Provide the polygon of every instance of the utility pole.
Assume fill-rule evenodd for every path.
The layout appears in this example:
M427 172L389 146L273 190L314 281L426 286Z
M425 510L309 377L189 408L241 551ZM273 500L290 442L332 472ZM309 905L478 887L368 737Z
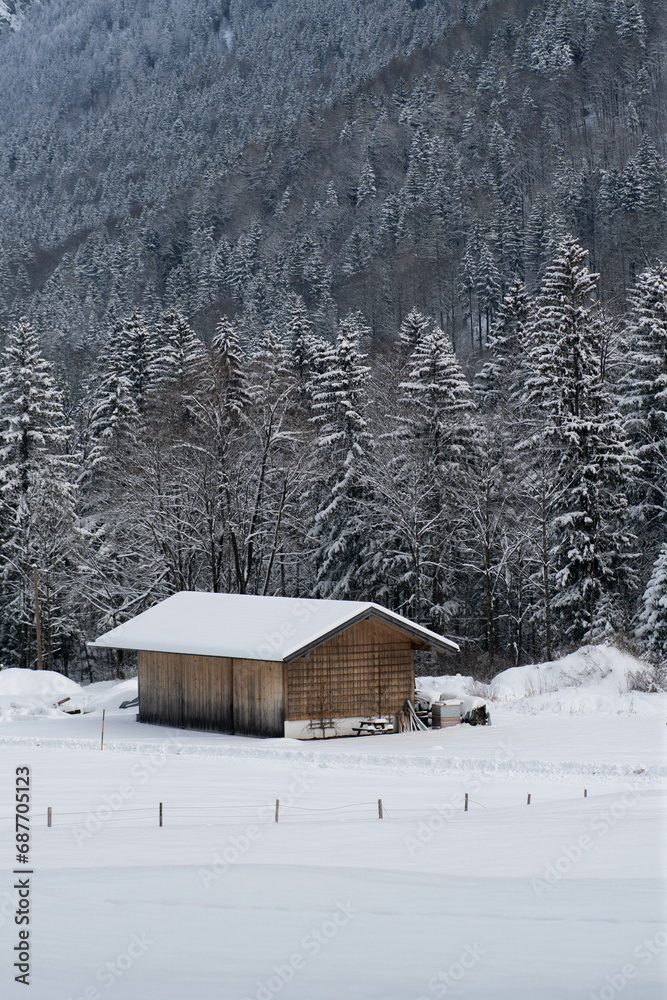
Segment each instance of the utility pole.
M42 671L41 627L40 622L39 600L38 581L38 575L37 566L33 565L34 588L35 598L35 616L36 632L38 659L38 669Z

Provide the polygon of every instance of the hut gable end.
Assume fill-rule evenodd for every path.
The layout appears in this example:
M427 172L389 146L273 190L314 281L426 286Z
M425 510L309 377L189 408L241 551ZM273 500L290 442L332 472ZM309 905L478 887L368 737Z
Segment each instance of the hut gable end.
M413 698L414 678L414 647L418 644L412 637L377 619L361 621L311 650L307 655L291 662L286 667L287 682L286 719L297 720L392 714L402 711L407 698Z

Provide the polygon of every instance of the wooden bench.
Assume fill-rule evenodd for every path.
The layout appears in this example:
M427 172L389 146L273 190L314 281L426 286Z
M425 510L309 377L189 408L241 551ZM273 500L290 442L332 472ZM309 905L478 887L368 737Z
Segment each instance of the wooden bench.
M357 736L366 735L374 735L389 732L393 732L394 728L393 723L387 719L372 719L370 720L361 720L359 727L354 727L353 731Z

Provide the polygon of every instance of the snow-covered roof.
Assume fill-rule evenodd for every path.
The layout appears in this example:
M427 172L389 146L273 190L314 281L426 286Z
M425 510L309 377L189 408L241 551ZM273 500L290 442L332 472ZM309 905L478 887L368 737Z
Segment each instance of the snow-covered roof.
M456 643L374 603L362 602L188 592L180 592L98 638L91 646L290 662L357 621L374 616L443 651L458 651Z

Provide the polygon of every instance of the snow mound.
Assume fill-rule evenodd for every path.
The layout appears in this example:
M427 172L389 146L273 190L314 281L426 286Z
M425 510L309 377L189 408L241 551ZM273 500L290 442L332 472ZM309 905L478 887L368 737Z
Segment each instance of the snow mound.
M47 670L31 670L19 668L8 668L0 671L0 720L5 721L23 716L47 715L53 717L63 716L67 710L75 707L80 709L82 700L82 690L78 684L59 673ZM69 699L59 708L58 702Z
M551 662L510 668L500 673L487 685L461 674L423 677L416 677L417 696L431 704L438 699L459 698L464 702L464 712L484 702L502 703L504 707L515 711L533 714L546 713L577 715L641 714L646 715L667 713L667 694L643 693L631 689L631 675L646 668L646 664L612 646L585 646L573 653Z
M667 707L667 695L643 693L631 690L631 675L646 666L634 657L611 646L584 646L573 653L552 662L511 668L497 675L492 681L490 687L492 699L508 703L513 710L531 713L546 712L583 715L594 714L652 714L664 712Z
M84 692L87 696L87 710L100 712L104 709L108 710L120 709L121 704L132 701L138 698L138 681L136 677L125 681L115 682L103 682L85 687ZM136 714L136 705L133 710Z
M138 694L137 680L101 682L84 687L54 671L9 668L0 671L0 720L5 722L38 716L62 718L73 712L84 713L119 710L122 703L134 701ZM126 709L136 712L136 707Z

